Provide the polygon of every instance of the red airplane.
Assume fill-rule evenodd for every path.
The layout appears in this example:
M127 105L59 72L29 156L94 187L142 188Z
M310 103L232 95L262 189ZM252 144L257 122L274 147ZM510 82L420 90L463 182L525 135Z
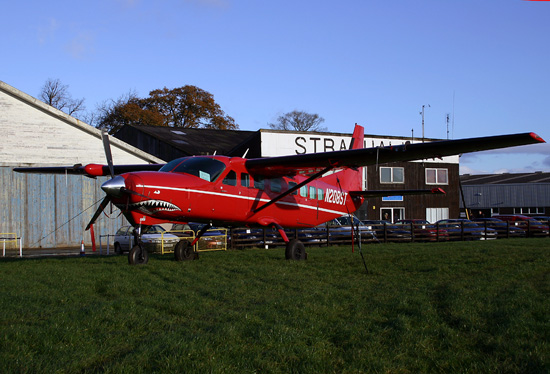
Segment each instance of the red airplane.
M174 250L176 261L195 259L194 244L212 224L221 225L271 226L276 228L286 243L286 259L302 260L306 258L304 246L298 239L289 240L283 228L297 228L312 227L357 210L367 197L429 193L441 194L445 192L438 188L430 190L408 190L362 191L362 166L442 157L471 152L545 142L537 134L529 133L453 140L370 148L363 148L364 128L356 124L349 150L253 159L221 156L195 156L179 158L164 164L126 165L113 166L108 137L104 132L103 139L108 165L91 164L84 166L64 167L18 168L13 170L20 172L83 174L92 177L111 175L111 179L101 186L107 195L85 229L90 227L110 202L117 206L136 229L136 244L129 253L129 264L142 264L148 261L148 254L140 245L140 226L169 222L181 223L194 222L207 223L192 242L181 240Z

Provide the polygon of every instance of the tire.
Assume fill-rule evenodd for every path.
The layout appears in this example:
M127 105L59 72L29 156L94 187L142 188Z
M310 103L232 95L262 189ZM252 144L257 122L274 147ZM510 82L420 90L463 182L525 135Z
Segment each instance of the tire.
M288 242L286 247L285 256L287 260L304 260L307 258L307 254L305 250L305 248L302 242L297 239L293 239Z
M190 242L186 240L180 240L176 245L174 249L174 254L176 262L177 261L189 261L193 260L198 257L196 253L194 252Z
M128 260L130 265L143 265L147 264L149 258L148 256L148 252L144 249L139 246L140 245L134 245L130 251L128 256Z
M114 250L117 255L121 255L123 252L121 247L119 243L118 242L114 244Z

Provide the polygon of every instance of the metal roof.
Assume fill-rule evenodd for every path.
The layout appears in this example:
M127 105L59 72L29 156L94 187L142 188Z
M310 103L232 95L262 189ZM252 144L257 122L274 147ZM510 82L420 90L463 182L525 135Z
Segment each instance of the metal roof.
M536 172L532 173L513 173L493 174L473 175L467 174L459 176L463 185L474 185L497 184L514 184L537 183L550 183L550 173L546 172Z
M514 173L478 175L461 175L460 178L463 188L464 198L468 207L476 209L511 207L550 207L550 173L540 172L533 173Z

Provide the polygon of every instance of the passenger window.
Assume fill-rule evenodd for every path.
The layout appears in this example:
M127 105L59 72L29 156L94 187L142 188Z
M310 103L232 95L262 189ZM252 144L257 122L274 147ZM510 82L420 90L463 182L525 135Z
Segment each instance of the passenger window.
M254 188L256 188L260 190L264 190L264 180L262 176L255 176L254 179Z
M307 197L307 191L308 187L305 185L300 188L300 196L305 197Z
M272 192L280 192L281 190L281 180L279 179L271 179L270 182L270 188Z
M237 182L237 177L236 172L231 170L226 176L223 180L222 183L225 185L236 186Z
M241 173L241 186L246 187L250 187L250 178L249 174L245 173Z
M298 184L294 182L288 182L288 184L289 190L293 188ZM298 191L297 190L293 192L292 191L291 195L297 195Z
M311 199L315 199L316 197L316 188L312 186L310 186L309 189L309 194Z
M324 193L323 189L319 189L321 188L317 189L317 196L318 200L323 200L324 198Z

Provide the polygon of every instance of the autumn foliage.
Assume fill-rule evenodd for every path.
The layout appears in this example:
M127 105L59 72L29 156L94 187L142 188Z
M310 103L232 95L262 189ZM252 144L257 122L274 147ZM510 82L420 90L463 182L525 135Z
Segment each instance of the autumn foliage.
M164 88L151 91L148 98L138 98L133 94L103 107L98 123L98 127L107 129L110 133L114 133L124 125L144 125L186 128L235 129L239 129L233 118L227 115L214 100L213 95L195 86L187 85L182 87L172 89Z

